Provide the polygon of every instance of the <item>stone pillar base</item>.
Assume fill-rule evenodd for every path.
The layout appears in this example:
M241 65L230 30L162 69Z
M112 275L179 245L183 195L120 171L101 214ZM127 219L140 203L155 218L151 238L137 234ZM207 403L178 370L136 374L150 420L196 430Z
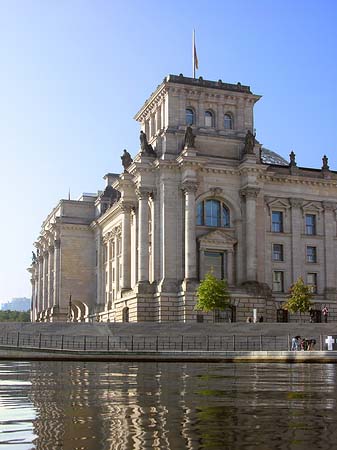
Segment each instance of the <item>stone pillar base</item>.
M185 278L182 283L182 291L189 292L195 292L199 284L199 281L195 278Z
M154 286L148 281L141 281L139 282L138 282L135 288L135 293L142 294L153 294L154 292Z
M158 286L158 292L173 293L177 293L178 289L178 284L176 279L165 278L161 280Z

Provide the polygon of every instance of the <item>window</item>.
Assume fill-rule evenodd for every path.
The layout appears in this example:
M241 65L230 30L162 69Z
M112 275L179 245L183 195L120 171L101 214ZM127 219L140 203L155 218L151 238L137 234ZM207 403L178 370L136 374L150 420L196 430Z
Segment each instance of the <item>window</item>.
M202 226L202 225L214 227L230 227L230 214L229 210L224 203L217 200L212 199L200 202L197 206L197 217L196 221L197 225Z
M220 225L220 202L216 200L207 200L205 206L205 225L208 226L212 226L219 227Z
M272 232L275 232L279 233L283 232L283 213L279 211L273 211L272 214Z
M203 323L204 321L204 317L202 313L198 312L197 313L197 317L196 315L197 323Z
M129 309L128 307L124 307L122 311L122 321L125 322L129 322Z
M227 129L233 129L233 120L231 115L229 114L225 114L224 117L224 128Z
M205 274L210 273L212 273L215 277L219 279L223 279L224 277L224 254L220 252L205 252L204 255L204 262Z
M310 289L311 292L313 293L317 293L317 274L315 273L307 273L307 284Z
M197 206L197 220L196 222L199 226L204 224L204 210L203 205L204 207L204 202L199 202Z
M214 117L212 112L210 111L205 111L205 126L208 127L214 127Z
M272 255L272 260L275 261L283 261L283 245L281 244L273 244Z
M273 291L276 292L283 292L284 290L284 275L282 271L274 271L273 274Z
M187 108L185 112L186 116L186 123L187 125L191 125L194 124L194 111L192 109L188 108Z
M311 246L307 246L306 250L307 262L310 263L316 263L317 261L317 251L316 247Z
M316 235L316 216L312 214L307 214L306 213L305 218L306 234L309 235Z

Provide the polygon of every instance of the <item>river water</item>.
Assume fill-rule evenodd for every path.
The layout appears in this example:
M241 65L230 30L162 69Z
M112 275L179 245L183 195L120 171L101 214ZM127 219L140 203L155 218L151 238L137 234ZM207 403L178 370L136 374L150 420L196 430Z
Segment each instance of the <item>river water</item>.
M309 449L337 449L337 395L336 388L337 364L275 364L253 363L248 364L162 363L49 362L10 362L0 361L0 449L78 450L159 449L171 450L190 449L250 449L269 450L278 449L311 450Z

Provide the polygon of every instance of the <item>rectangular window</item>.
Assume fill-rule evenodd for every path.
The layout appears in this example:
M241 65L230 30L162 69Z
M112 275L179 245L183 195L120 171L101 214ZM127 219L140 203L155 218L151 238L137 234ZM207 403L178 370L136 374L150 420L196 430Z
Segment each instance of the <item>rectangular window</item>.
M273 244L273 246L272 257L273 261L283 261L283 245L281 244Z
M315 273L307 273L307 284L310 289L311 292L313 293L317 293L317 274Z
M307 262L310 263L316 263L317 261L317 251L316 247L311 246L307 246L306 250Z
M219 279L223 279L224 277L224 269L223 265L224 257L223 253L217 252L205 252L204 255L204 265L205 263L204 270L205 268L204 274L211 273L217 278Z
M279 233L283 232L283 212L277 211L273 211L272 214L272 232L276 232Z
M273 274L273 291L276 292L283 292L284 290L284 275L282 271L274 271Z
M316 235L316 216L312 214L307 214L306 213L305 218L306 234L309 235Z

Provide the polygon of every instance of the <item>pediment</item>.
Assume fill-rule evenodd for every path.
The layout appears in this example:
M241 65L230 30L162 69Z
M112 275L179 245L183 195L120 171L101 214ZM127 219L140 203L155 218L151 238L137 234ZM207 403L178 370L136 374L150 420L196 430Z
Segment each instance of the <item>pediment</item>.
M323 208L322 209L321 205L315 202L307 202L307 203L303 205L303 211L308 211L317 212L317 213L321 212Z
M275 208L284 209L289 209L290 207L289 200L287 199L277 198L275 199L266 199L267 204L270 209L277 209Z
M201 248L212 248L225 249L232 248L238 241L228 233L222 230L214 230L198 238Z

